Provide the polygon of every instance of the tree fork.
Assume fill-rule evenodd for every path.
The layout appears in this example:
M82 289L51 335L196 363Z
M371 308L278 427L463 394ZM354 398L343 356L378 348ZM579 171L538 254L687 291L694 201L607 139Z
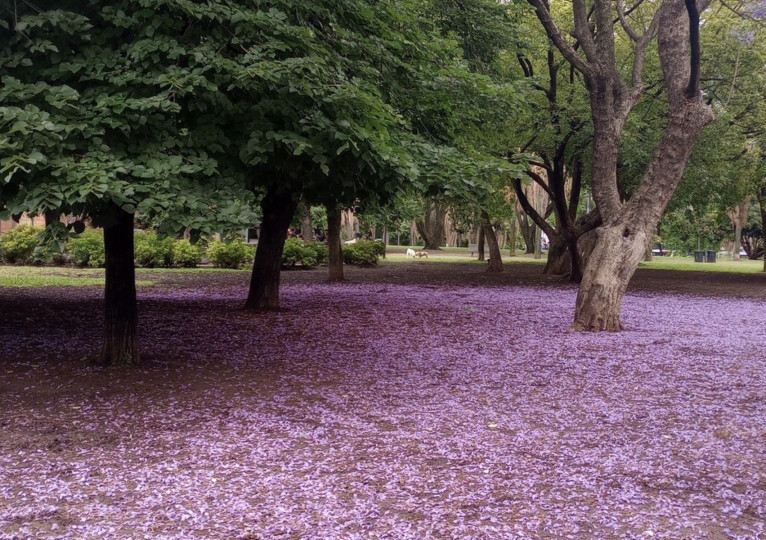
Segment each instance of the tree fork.
M135 364L140 362L137 335L137 304L135 280L134 249L134 214L126 212L114 204L110 204L110 212L104 228L105 266L105 311L104 342L101 354L101 362L106 365L113 364Z

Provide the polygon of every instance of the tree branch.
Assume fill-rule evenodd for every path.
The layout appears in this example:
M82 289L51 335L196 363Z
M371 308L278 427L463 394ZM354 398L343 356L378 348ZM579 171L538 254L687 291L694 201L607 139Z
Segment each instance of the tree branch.
M685 0L685 4L689 19L690 66L690 72L689 81L686 92L687 98L694 98L698 96L700 92L700 61L701 57L699 29L700 14L697 7L696 0Z
M587 78L591 78L593 71L592 66L578 54L572 45L566 40L557 26L551 17L550 13L543 0L527 0L535 9L537 16L549 37L556 47L573 67L582 73Z
M515 178L514 183L514 188L516 192L518 201L524 211L543 232L550 238L555 236L555 231L551 225L547 223L543 217L533 208L525 194L522 187L521 181Z

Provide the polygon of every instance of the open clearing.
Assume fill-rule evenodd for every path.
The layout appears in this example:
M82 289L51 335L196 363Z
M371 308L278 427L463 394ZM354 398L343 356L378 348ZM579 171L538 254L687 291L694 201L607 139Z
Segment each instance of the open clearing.
M766 282L762 276L640 270L624 303L625 333L567 334L576 292L571 285L540 275L540 265L512 264L502 276L486 276L478 263L414 262L347 270L348 284L323 284L326 269L283 274L282 313L251 314L241 310L249 275L245 272L140 272L155 285L139 288L140 334L146 365L132 369L102 369L90 365L101 334L100 287L0 288L2 312L0 352L0 538L242 538L404 538L759 538L766 534Z

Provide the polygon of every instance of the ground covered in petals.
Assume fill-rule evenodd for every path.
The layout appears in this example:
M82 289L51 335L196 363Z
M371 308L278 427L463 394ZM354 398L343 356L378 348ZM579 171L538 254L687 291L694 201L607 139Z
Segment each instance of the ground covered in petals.
M248 279L247 273L165 273L139 292L143 365L129 369L98 369L89 362L100 341L100 289L91 287L1 290L0 357L0 538L412 539L513 538L765 538L766 530L766 304L761 292L739 298L687 294L692 287L674 289L660 274L638 276L639 286L624 299L624 333L568 334L576 289L513 264L502 278L485 277L479 265L421 263L351 271L347 284L323 284L324 269L285 275L281 313L252 314L241 310Z

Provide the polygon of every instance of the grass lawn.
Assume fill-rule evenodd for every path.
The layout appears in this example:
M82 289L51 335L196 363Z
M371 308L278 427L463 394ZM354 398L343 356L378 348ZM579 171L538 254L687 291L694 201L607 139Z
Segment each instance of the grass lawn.
M718 272L730 273L751 274L762 272L764 267L763 261L755 261L744 259L739 261L729 260L719 260L714 263L696 263L692 257L655 257L653 261L643 262L640 264L640 268L664 270L693 271Z
M81 286L104 286L104 269L50 267L8 266L0 266L0 287L26 287ZM137 286L152 286L155 281L138 279L136 282Z

